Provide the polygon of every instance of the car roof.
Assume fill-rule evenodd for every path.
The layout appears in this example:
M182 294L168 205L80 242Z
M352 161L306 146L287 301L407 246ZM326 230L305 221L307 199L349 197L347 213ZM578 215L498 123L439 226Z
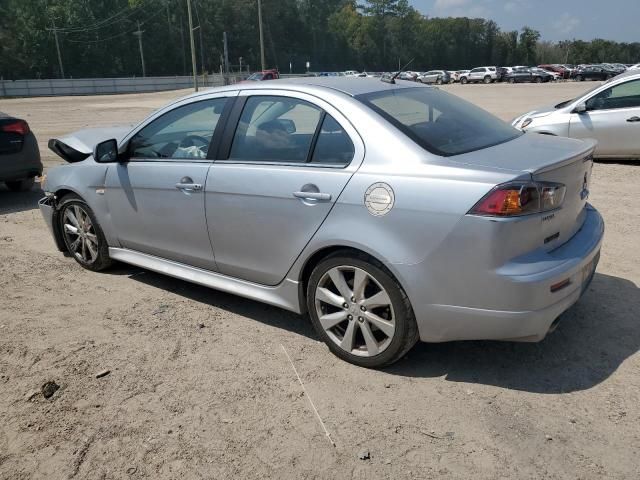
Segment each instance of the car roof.
M616 80L621 79L628 77L639 77L640 79L640 71L636 70L628 70L614 77Z
M265 89L290 89L297 90L302 88L305 90L319 90L330 89L342 92L350 96L354 96L381 91L408 88L433 88L426 85L419 83L397 79L395 84L385 82L378 78L334 76L326 77L304 77L290 78L261 82L239 83L226 86L221 88L217 86L216 90L243 90L248 89L252 90ZM208 91L204 89L202 92L192 94L185 98L193 96L197 96Z

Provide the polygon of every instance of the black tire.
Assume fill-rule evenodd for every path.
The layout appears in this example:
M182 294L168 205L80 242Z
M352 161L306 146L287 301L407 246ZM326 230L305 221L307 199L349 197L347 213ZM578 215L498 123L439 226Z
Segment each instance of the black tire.
M438 78L436 82L437 85L441 85L443 84L443 80L440 78Z
M74 194L67 194L59 201L55 219L58 223L57 226L66 248L69 254L83 267L92 271L101 271L111 266L113 262L108 253L108 245L103 232L92 210L82 198ZM82 258L72 247L69 237L65 232L64 222L66 210L76 206L80 208L88 215L92 225L93 230L97 240L97 254L96 258L88 261Z
M363 254L355 254L350 251L338 251L321 260L314 268L307 283L306 296L307 307L311 321L320 338L324 341L333 354L350 363L367 368L380 368L388 366L401 359L415 344L418 340L419 336L414 314L409 300L403 289L381 263ZM390 343L380 354L372 356L363 356L355 355L343 349L331 339L320 323L316 308L316 290L323 276L332 268L343 267L355 267L363 270L385 289L390 299L394 314L395 330Z
M486 85L487 84L491 83L491 77L487 75L487 76L484 77L483 81Z
M578 81L584 81L584 79L582 75L576 75L575 80Z
M468 83L468 79L466 77L462 77L460 80L461 85L462 84L466 84Z
M22 192L31 190L35 182L35 177L12 181L6 181L5 183L7 187L10 191L17 192Z
M535 79L535 83L542 83L542 78L540 77L536 77Z
M512 77L508 79L508 81L510 84L514 84L515 82L515 78Z

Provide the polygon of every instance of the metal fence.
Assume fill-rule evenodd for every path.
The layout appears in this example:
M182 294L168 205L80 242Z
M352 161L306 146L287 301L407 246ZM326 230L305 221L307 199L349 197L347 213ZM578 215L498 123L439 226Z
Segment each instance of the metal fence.
M122 93L150 92L191 88L193 84L193 76L174 76L172 77L142 77L118 78L57 79L0 80L0 97L21 97L44 96L77 95L113 94ZM241 78L227 75L226 82L224 77L220 75L200 75L198 79L199 86L208 87L220 86L226 83L234 83Z

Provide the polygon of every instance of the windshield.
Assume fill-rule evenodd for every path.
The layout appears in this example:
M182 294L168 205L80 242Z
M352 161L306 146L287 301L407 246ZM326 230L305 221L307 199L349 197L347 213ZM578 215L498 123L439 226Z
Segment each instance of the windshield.
M444 156L451 156L478 150L509 141L521 135L520 131L476 106L457 97L437 89L425 87L388 90L360 95L355 97L381 115L418 144L430 152Z

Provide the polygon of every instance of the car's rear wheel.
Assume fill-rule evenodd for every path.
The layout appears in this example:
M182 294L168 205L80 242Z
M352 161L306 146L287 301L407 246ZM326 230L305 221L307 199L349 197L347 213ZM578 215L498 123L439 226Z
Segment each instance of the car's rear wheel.
M535 83L542 83L542 78L540 77L536 77L535 79Z
M576 75L575 80L578 81L583 81L584 79L582 75Z
M483 80L485 84L487 84L491 83L491 77L489 76L485 76Z
M440 78L439 77L436 81L437 86L438 85L442 85L443 84L443 80Z
M33 186L35 182L35 177L12 181L6 181L5 183L8 189L14 192L18 192L29 191Z
M338 252L322 260L314 269L307 284L307 307L313 324L319 335L333 353L344 360L363 367L378 368L392 364L405 355L418 339L418 332L412 308L406 295L395 279L377 262L364 256L353 256L348 252Z
M514 84L515 82L515 78L509 78L508 81L510 84Z
M462 77L460 80L460 83L463 84L467 84L468 82L468 81L466 77Z
M90 207L77 195L69 194L60 201L57 217L59 230L63 238L67 250L81 266L93 271L101 271L113 264L108 253L108 246L104 235Z

